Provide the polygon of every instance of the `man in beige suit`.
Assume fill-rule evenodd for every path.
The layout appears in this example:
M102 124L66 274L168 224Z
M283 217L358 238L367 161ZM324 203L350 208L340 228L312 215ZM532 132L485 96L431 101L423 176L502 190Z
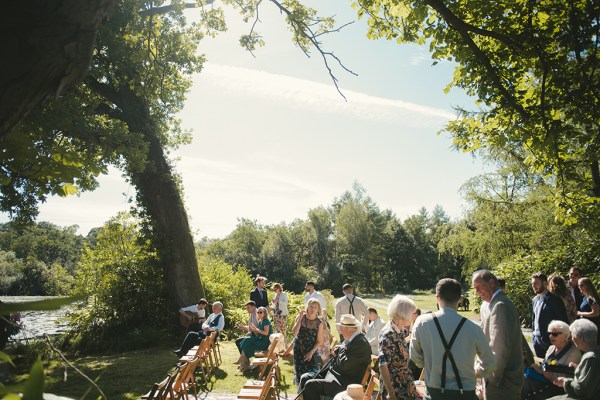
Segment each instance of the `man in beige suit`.
M478 270L473 275L472 283L477 295L484 301L480 312L482 328L496 359L496 371L485 380L484 391L484 399L489 400L518 400L521 396L521 388L524 382L523 377L524 368L521 347L522 333L518 313L513 303L503 291L499 289L496 276L488 270Z

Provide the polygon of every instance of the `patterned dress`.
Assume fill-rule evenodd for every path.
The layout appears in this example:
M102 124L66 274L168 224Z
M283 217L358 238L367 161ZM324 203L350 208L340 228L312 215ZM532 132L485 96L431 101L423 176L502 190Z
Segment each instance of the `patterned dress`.
M295 381L298 382L303 374L316 368L314 359L307 361L303 360L307 353L311 351L317 341L319 326L322 323L319 317L313 320L309 320L305 315L301 322L299 331L294 341L293 352L294 350L294 363Z
M410 358L407 344L405 344L405 339L408 335L407 331L403 329L398 332L388 322L379 334L379 351L378 362L379 366L387 365L392 385L398 399L406 399L415 400L419 399L412 374L409 365ZM388 393L382 381L382 399L387 399Z

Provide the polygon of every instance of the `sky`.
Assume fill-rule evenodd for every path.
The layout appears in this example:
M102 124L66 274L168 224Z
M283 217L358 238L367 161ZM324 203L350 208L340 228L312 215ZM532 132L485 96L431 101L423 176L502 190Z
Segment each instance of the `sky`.
M173 152L177 172L182 176L185 201L192 230L196 237L222 238L234 229L239 218L249 218L264 224L290 223L297 218L305 219L310 208L328 205L358 181L381 209L391 209L401 220L415 213L422 207L432 210L435 205L441 205L451 217L460 218L465 207L458 189L469 179L485 171L483 164L470 155L452 150L450 135L437 133L455 115L454 106L472 107L473 101L459 90L443 91L453 75L453 65L441 62L433 66L427 47L367 39L364 21L355 22L340 31L322 38L323 48L334 52L357 77L338 67L333 69L347 102L337 92L320 56L314 52L308 57L294 46L282 17L272 4L263 1L258 27L267 45L254 52L255 58L238 45L238 38L250 30L235 11L226 10L229 31L214 38L205 38L199 49L208 58L203 71L193 77L193 85L180 116L183 127L192 130L193 142ZM78 225L81 235L101 225L120 211L129 210L128 199L134 197L136 189L125 183L118 170L111 170L109 175L100 177L100 187L95 191L65 198L53 197L40 206L39 221L49 221L61 226ZM335 14L339 24L353 21L356 15L346 0L310 1L327 15ZM189 10L189 18L194 20L196 11Z

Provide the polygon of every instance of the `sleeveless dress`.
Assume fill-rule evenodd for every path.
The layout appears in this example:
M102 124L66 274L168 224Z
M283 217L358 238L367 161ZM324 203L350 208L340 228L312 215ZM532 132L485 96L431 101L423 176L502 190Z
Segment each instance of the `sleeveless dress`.
M584 296L582 301L580 305L580 310L583 312L592 312L592 306L596 304L597 304L594 300L586 296ZM600 332L600 316L598 317L579 317L581 318L585 318L591 321L598 327L598 328ZM600 344L600 333L597 337L597 344Z
M314 360L307 361L303 360L307 353L311 351L317 340L319 326L322 322L318 317L313 320L310 320L304 315L298 334L294 340L294 345L293 349L294 353L294 363L295 381L299 383L302 374L314 370L316 366Z

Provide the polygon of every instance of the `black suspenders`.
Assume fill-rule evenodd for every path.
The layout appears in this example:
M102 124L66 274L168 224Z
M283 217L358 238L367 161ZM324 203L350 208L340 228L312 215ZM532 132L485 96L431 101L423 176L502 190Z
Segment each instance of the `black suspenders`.
M463 387L459 373L453 356L451 352L451 348L459 332L463 325L466 321L466 318L462 318L454 332L449 343L447 343L438 320L434 314L433 319L445 349L442 364L441 391L443 394L445 389L446 375L446 362L449 358L457 381L458 386L462 395L463 391Z

